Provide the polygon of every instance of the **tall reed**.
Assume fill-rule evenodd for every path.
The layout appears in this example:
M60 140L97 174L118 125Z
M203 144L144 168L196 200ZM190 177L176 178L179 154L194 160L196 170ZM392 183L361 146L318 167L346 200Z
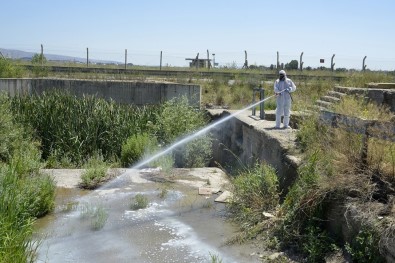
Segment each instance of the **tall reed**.
M121 151L121 146L130 135L147 130L147 123L155 120L158 107L152 106L146 106L140 107L118 104L113 101L107 101L91 96L85 96L80 99L69 93L61 91L54 91L50 92L45 92L39 96L17 96L12 99L12 110L17 113L21 121L35 130L37 136L41 142L42 156L46 161L49 157L59 161L63 158L67 158L75 165L81 165L91 156L97 153L101 153L106 160L111 159L118 159Z

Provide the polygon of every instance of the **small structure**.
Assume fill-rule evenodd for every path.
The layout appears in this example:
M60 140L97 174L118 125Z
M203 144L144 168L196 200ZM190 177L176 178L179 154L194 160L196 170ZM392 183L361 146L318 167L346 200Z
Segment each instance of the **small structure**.
M194 67L203 68L207 68L211 67L211 59L200 59L188 58L184 59L187 60L191 60L191 63L190 61L189 65L192 69Z
M184 60L190 60L189 66L192 68L194 67L199 68L211 68L211 59L199 59L199 52L195 58L187 58Z

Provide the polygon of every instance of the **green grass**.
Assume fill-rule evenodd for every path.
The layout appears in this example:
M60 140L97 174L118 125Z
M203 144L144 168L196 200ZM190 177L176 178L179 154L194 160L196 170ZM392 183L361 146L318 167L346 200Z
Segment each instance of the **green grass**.
M271 167L265 164L258 164L253 167L242 169L239 173L232 181L233 187L233 197L231 201L227 206L228 209L231 213L232 218L237 222L241 224L243 232L244 232L247 238L255 238L263 229L260 228L260 223L265 221L265 218L262 213L275 211L280 201L279 197L278 180L275 170Z
M40 174L39 170L41 166L40 161L40 153L38 149L38 145L33 139L31 132L25 129L20 123L16 122L11 112L8 98L2 94L0 98L0 135L2 139L0 141L0 251L0 262L33 262L40 241L33 241L32 237L34 220L52 211L54 207L55 187L53 180L47 175Z
M147 207L148 207L149 201L147 197L145 195L141 194L137 194L133 197L132 201L130 205L130 209L135 210L143 209Z
M90 96L86 96L80 99L73 95L59 91L45 93L40 96L19 96L12 98L12 110L26 126L32 128L41 142L42 156L44 160L51 160L50 164L55 167L67 160L71 163L70 166L80 166L96 153L100 152L106 160L118 160L121 152L121 146L130 135L146 131L148 121L155 122L156 114L158 107L151 106L139 107L121 105Z
M108 217L108 213L103 206L94 206L91 204L85 204L82 206L82 210L80 215L83 220L90 220L90 226L91 230L97 231L103 228L105 225L107 221Z
M107 179L107 174L108 166L101 155L96 155L88 160L84 167L86 170L82 173L81 178L81 183L80 185L82 188L91 189L97 188L99 186Z

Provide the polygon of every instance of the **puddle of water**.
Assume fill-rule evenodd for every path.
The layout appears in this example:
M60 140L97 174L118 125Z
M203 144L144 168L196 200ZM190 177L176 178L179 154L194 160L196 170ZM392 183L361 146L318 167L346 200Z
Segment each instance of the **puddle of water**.
M150 181L138 180L130 173L126 178L121 178L108 185L104 188L87 194L86 191L58 189L57 202L57 208L53 214L38 220L36 236L43 239L42 244L38 252L38 262L131 262L148 263L171 262L211 262L210 254L218 256L224 262L261 262L258 257L249 255L257 250L243 246L225 246L225 242L236 233L237 227L226 220L226 213L224 205L214 202L216 195L209 197L198 195L197 189L184 184L174 183L165 184ZM97 219L87 215L86 210L99 211L105 211L108 217L102 229L92 231L92 223ZM137 193L142 194L148 198L150 204L147 208L134 211L130 209L133 198Z

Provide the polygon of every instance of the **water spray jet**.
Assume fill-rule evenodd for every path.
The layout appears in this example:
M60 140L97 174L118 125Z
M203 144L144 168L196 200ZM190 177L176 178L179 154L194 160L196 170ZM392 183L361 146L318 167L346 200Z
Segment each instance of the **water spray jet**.
M210 130L218 125L223 123L234 117L251 108L256 106L265 101L277 95L273 95L250 105L236 112L232 113L232 114L201 129L172 144L163 150L156 153L152 156L141 161L130 168L133 169L138 169L149 163L166 154L172 150L190 141L199 136L204 134ZM279 94L283 92L283 91L279 93Z

